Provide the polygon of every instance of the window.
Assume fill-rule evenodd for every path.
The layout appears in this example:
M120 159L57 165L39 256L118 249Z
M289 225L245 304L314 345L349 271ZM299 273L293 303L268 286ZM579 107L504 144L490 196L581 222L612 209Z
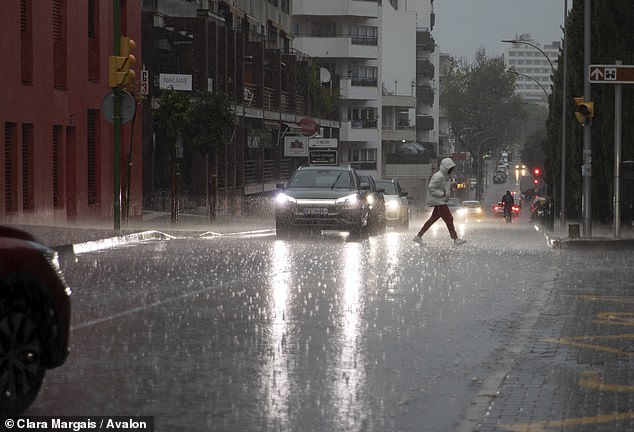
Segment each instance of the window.
M63 184L62 161L63 154L62 145L63 145L62 138L63 129L62 126L54 125L52 133L52 150L53 198L53 204L54 208L59 208L63 207Z
M53 0L53 7L52 21L53 29L53 57L54 65L53 76L55 88L62 89L66 89L67 61L66 38L66 0Z
M22 127L22 206L23 210L33 210L34 206L34 135L33 124L23 124Z
M97 121L99 110L88 110L87 119L87 199L88 205L94 205L99 203L99 164L97 146L99 136L98 123Z
M100 51L99 40L99 0L88 0L88 14L87 18L88 38L88 79L93 82L98 82L99 78L99 61L100 57L99 55Z
M5 123L4 155L5 205L6 212L17 212L17 180L16 176L17 156L17 123Z
M20 0L20 19L21 41L21 80L24 85L32 85L33 81L33 39L32 16L32 0Z

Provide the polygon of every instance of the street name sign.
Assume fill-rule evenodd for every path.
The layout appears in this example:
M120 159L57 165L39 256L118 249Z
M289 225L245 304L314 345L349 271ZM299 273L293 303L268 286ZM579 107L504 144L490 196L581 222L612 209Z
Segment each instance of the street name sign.
M589 83L622 84L634 84L634 65L597 65L591 64L589 67Z

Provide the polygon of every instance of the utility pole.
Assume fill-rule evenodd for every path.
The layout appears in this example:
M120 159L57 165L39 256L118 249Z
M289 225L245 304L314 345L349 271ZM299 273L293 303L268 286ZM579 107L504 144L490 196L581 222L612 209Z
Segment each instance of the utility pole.
M583 233L584 237L592 237L591 192L592 164L591 121L583 127L583 163L582 167L583 187L582 203ZM587 102L591 102L591 88L589 72L591 57L591 0L585 0L584 7L584 90L583 98Z
M563 72L562 76L563 80L562 99L562 117L561 121L562 125L561 152L561 177L560 206L560 224L561 228L565 228L566 220L565 216L566 182L566 139L567 99L567 52L568 40L567 27L568 5L568 1L564 0L564 25L563 30L564 34L563 51Z

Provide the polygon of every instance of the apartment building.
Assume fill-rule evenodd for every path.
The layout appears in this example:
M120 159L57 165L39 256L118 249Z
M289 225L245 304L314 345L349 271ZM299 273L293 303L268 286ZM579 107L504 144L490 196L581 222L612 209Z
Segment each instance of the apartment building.
M379 0L293 0L292 6L293 24L293 47L317 60L333 79L333 92L338 87L341 100L339 112L341 123L339 142L340 163L344 163L375 176L380 176L382 160L381 149L381 55L380 51L382 6Z
M551 76L556 64L561 46L561 42L553 41L552 43L543 45L538 42L533 40L530 33L525 33L518 36L514 39L515 43L511 43L507 51L505 60L508 66L514 68L518 75L516 85L516 93L526 100L543 104L547 104L547 98L546 94L550 94L552 83Z
M208 180L217 199L217 211L235 212L243 210L245 204L276 190L276 184L287 179L296 167L308 163L308 156L289 153L285 147L285 137L304 135L306 123L315 126L314 132L325 138L339 138L337 98L331 95L330 86L322 83L319 65L305 53L292 47L290 0L158 0L147 4L143 12L145 63L149 76L150 90L145 106L146 124L144 131L144 183L147 208L166 209L172 185L169 166L174 162L170 148L173 144L166 141L152 120L151 108L153 99L165 88L163 76L176 76L187 85L176 89L189 92L202 91L222 92L230 97L236 117L231 142L213 156L211 171L214 177ZM188 154L187 145L178 161L180 184L181 207L190 212L200 208L205 194L204 167L201 158L194 154Z

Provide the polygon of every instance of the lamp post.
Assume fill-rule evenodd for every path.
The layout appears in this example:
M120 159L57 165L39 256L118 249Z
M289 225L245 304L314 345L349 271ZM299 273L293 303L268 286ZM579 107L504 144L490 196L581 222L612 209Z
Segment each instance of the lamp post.
M559 202L560 220L560 224L562 228L565 226L565 166L566 162L565 158L566 150L566 123L567 111L566 107L567 91L567 60L566 25L568 10L568 0L564 0L564 25L563 30L564 34L563 51L564 57L563 61L562 106L561 131L561 189ZM555 69L548 55L540 48L536 45L526 41L520 40L502 40L503 43L522 44L528 45L539 51L548 60L553 76Z
M546 90L540 82L536 79L535 78L525 74L521 73L518 72L514 70L510 70L509 72L514 74L528 78L532 80L539 85L539 86L543 91L545 95L546 98L546 102L548 99L548 94Z

